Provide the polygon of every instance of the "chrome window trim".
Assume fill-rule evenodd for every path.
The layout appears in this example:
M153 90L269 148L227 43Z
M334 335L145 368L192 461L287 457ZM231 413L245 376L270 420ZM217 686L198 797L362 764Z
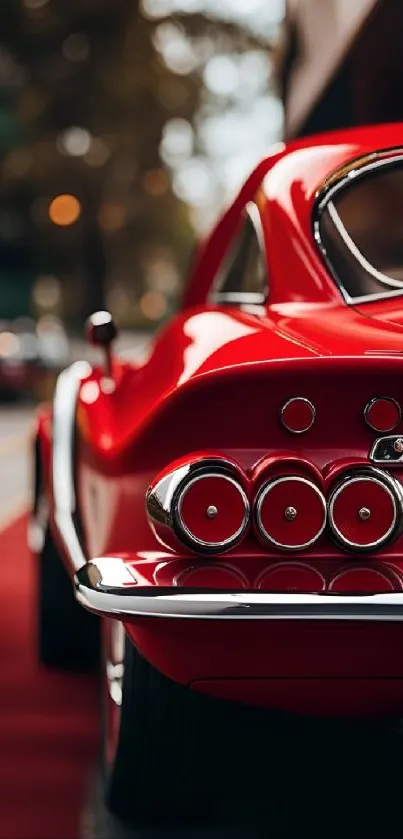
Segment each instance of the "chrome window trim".
M240 484L233 478L227 474L219 471L201 471L196 476L186 481L179 491L174 501L172 514L175 529L178 536L183 540L185 539L192 547L201 548L204 550L217 552L226 551L235 546L240 540L244 534L248 526L250 517L250 508L249 501L245 492ZM218 477L227 481L233 485L238 491L242 499L244 506L244 515L242 523L234 535L224 540L217 542L208 542L197 537L192 533L183 520L181 509L184 496L190 487L202 479L211 477L213 478Z
M343 190L357 180L365 176L372 171L377 171L386 167L403 163L403 147L396 147L392 149L377 152L354 159L349 165L341 167L331 176L317 192L313 213L312 222L314 239L328 270L340 292L345 302L349 305L378 301L395 297L403 296L403 282L401 288L373 294L363 295L353 297L348 293L333 266L328 254L321 235L321 217L328 204ZM386 274L385 280L390 281Z
M387 544L392 537L399 529L399 523L398 514L400 505L400 527L402 526L403 500L403 491L396 479L376 469L369 469L364 472L352 472L344 475L341 482L334 489L329 499L328 510L328 514L329 526L337 541L342 547L362 553L377 549ZM375 483L379 486L386 490L393 503L394 515L392 524L383 536L373 542L363 545L353 542L344 536L334 521L333 511L335 502L346 486L359 481L366 481Z
M238 592L151 586L139 587L133 575L132 585L128 585L130 574L127 564L120 557L100 557L90 561L75 574L76 597L79 603L90 611L104 617L112 617L130 621L139 618L193 620L292 620L403 621L403 592L355 595L346 595L333 592L324 592L316 594L277 593L250 591Z
M219 266L209 294L209 302L214 305L223 303L230 305L264 305L267 301L269 294L269 285L267 265L267 257L263 227L259 210L256 204L252 201L247 203L242 213L240 230L235 234L228 247L221 261ZM223 292L219 290L225 283L229 268L233 262L234 256L237 252L238 237L242 234L245 224L249 219L254 229L264 264L267 284L266 291L261 294L257 292Z
M257 526L260 534L263 539L270 544L281 549L293 552L305 549L311 546L319 539L326 527L327 521L327 506L325 497L320 490L314 483L303 477L291 475L278 478L263 485L255 501L255 514ZM315 491L323 505L324 517L323 523L320 529L314 537L305 543L290 546L279 542L269 535L262 522L261 513L262 504L270 491L280 484L291 480L307 485Z
M86 362L76 362L60 374L57 380L53 404L52 482L53 493L54 521L72 564L72 569L76 571L86 564L87 560L83 551L75 520L77 514L74 471L74 443L76 408L81 382L91 371L90 365Z
M233 305L261 305L265 303L268 297L255 292L230 292L222 293L218 292L214 298L214 303L227 303Z

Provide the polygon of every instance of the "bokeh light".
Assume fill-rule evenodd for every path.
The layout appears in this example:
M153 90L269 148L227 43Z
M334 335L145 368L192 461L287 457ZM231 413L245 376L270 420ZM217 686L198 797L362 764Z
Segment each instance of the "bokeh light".
M62 48L63 55L71 62L80 62L84 61L89 57L90 49L90 43L87 35L82 32L75 32L68 36L63 43Z
M91 145L91 134L84 128L77 126L71 126L60 134L58 140L58 146L59 150L66 154L75 157L85 156L90 151Z
M84 159L87 164L92 167L101 167L105 165L110 156L110 151L107 144L100 137L92 137L90 145L87 152L84 155Z
M180 75L187 75L195 69L198 63L197 58L191 44L184 31L180 26L172 23L163 23L157 27L153 40L157 50L159 51L167 67L174 72Z
M52 275L40 275L34 283L32 294L35 305L40 309L51 310L57 307L60 302L62 293L60 280L56 277Z
M124 205L118 202L112 201L103 202L98 214L98 220L101 227L105 232L110 233L116 232L124 226L126 219L126 213Z
M176 194L183 200L194 206L209 204L215 194L215 181L214 174L207 160L201 157L199 158L195 157L190 160L180 168L176 170L174 177L174 189Z
M240 75L238 66L235 58L227 55L219 55L211 58L207 63L205 67L203 76L206 86L213 94L221 96L227 96L234 93L240 81Z
M0 357L9 357L17 353L19 349L19 342L18 337L13 333L8 331L4 331L0 333Z
M147 171L143 178L143 187L146 193L155 197L161 196L166 194L169 188L169 179L167 174L162 168Z
M194 143L194 132L190 123L186 119L176 118L168 121L164 126L160 148L160 153L163 161L169 164L173 164L180 159L187 158L192 154Z
M51 202L49 209L49 216L51 220L55 225L65 227L70 226L77 221L81 213L81 204L76 196L69 194L62 194L55 197Z
M168 306L168 301L162 292L149 290L143 294L140 300L140 307L144 316L150 320L160 320L166 313Z
M144 15L150 19L155 20L165 18L174 13L192 14L197 13L206 13L212 17L232 22L241 23L250 30L263 35L272 35L278 26L279 22L283 19L285 10L285 0L220 0L220 3L215 0L142 0L142 10Z

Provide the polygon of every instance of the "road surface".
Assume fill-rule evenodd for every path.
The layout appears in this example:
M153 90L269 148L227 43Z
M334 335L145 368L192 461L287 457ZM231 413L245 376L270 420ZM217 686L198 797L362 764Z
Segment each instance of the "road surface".
M2 528L28 506L30 497L31 473L29 457L31 433L33 425L33 407L6 405L0 405L0 528Z
M17 404L0 403L0 528L4 527L8 521L17 516L20 511L27 507L30 499L31 471L29 455L30 451L30 437L33 426L34 407ZM146 353L151 337L146 333L123 333L119 337L116 348L118 353L127 356L136 361L140 361ZM76 339L71 341L70 348L70 362L83 358L99 363L103 356L99 349L89 347L84 340Z

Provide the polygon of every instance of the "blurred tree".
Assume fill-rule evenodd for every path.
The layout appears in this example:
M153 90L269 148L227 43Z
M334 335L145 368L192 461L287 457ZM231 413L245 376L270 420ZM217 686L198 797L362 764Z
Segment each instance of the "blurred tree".
M0 310L4 285L13 285L18 276L30 277L30 285L39 275L56 275L62 281L66 317L73 323L105 305L108 292L120 315L129 320L152 317L165 315L164 300L177 294L178 275L183 272L194 237L191 212L172 187L170 173L161 165L160 144L165 124L173 117L192 123L204 93L201 68L208 54L267 49L267 40L244 27L206 14L175 15L167 22L146 18L137 0L1 0L0 17ZM192 46L194 59L181 67L165 60L161 41L168 24ZM48 213L52 199L59 194L76 195L82 211L72 224L52 222ZM163 297L146 297L146 312L138 310L138 299L152 287ZM18 305L27 310L27 293Z

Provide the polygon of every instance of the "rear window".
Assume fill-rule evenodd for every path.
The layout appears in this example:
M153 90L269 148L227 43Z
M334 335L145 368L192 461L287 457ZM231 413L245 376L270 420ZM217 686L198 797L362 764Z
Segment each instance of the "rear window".
M317 233L320 244L333 275L348 301L356 301L403 293L403 160L374 165L366 171L353 171L351 180L332 191L321 207Z

